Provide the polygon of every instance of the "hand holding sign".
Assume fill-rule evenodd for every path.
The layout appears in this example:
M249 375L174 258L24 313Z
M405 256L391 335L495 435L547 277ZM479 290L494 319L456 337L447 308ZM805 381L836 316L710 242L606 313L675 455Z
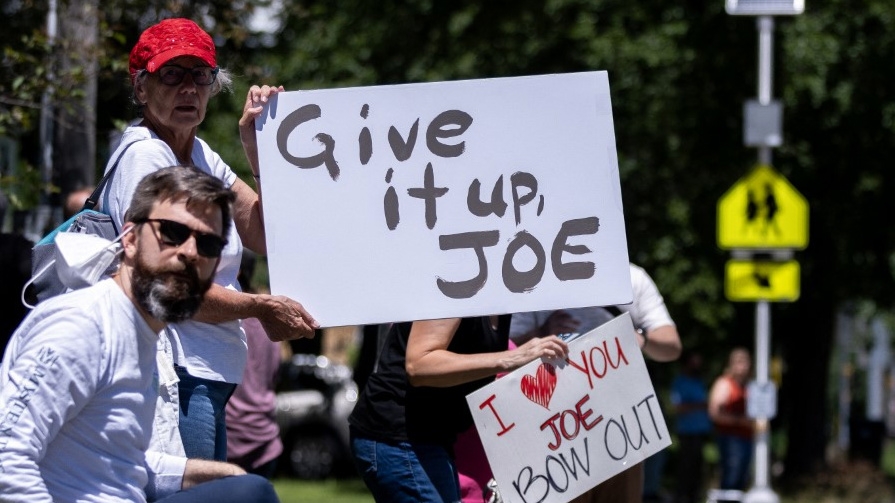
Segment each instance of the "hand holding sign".
M567 502L594 486L671 444L670 437L641 354L636 342L630 316L624 314L569 343L569 356L563 364L535 361L466 397L504 502Z

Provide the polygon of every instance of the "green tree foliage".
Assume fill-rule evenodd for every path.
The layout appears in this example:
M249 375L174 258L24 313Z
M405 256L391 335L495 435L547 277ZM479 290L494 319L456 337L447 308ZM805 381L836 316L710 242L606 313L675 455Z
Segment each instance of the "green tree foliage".
M95 127L100 137L95 169L100 174L109 155L110 136L135 117L128 73L128 55L142 30L164 18L187 17L195 20L212 34L218 46L222 65L237 68L250 58L247 48L257 44L256 37L247 27L247 21L257 7L267 5L265 1L258 2L219 0L186 1L172 0L143 0L135 2L103 2L98 12L99 43L94 49L98 63L98 73L76 67L64 72L58 70L57 59L74 56L77 44L60 36L51 42L47 32L48 1L44 0L1 0L0 9L5 18L13 20L12 29L0 31L0 45L3 51L0 57L0 135L14 138L19 142L21 157L18 176L14 179L6 178L2 187L15 195L22 192L32 195L18 206L28 207L36 203L36 194L41 189L35 168L41 164L38 132L42 97L48 89L52 91L57 108L69 98L78 98L87 79L97 79L100 91L96 106ZM243 171L247 169L235 131L243 99L223 96L211 102L207 129L213 137L226 138L228 152L237 153L236 167ZM68 22L64 15L69 0L58 0L58 25ZM235 94L244 96L248 86L238 70ZM58 108L56 121L67 120ZM84 117L88 124L93 122L94 117Z
M17 29L7 30L0 30L0 43L4 49L0 58L0 67L2 74L0 81L0 135L14 136L37 127L41 96L47 85L47 70L46 65L48 46L43 28L46 18L45 6L35 2L3 2L0 6L0 12L5 17L15 16Z

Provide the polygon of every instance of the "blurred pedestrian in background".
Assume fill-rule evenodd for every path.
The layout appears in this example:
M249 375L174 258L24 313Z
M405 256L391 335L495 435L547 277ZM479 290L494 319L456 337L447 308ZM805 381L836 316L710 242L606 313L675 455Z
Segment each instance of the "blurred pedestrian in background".
M279 427L276 421L276 389L280 365L284 357L284 343L270 341L260 322L255 317L241 320L247 338L248 356L241 383L237 386L226 407L227 449L227 460L241 466L248 472L271 478L275 475L278 459L283 450ZM252 281L257 262L255 254L246 250L243 254L238 279L243 292L255 293Z
M708 413L708 391L702 375L703 367L703 358L699 352L685 350L681 358L680 372L671 383L671 399L675 415L675 427L678 445L675 498L675 503L695 503L704 499L704 447L712 432L712 425Z
M716 379L712 386L709 396L708 411L714 426L719 453L720 479L719 488L723 490L745 490L747 486L753 450L754 422L746 415L746 386L751 373L751 356L748 350L738 346L732 350L723 374Z
M66 220L80 212L83 208L87 200L92 194L94 188L86 187L81 187L69 193L66 197L62 208L63 214L63 219Z

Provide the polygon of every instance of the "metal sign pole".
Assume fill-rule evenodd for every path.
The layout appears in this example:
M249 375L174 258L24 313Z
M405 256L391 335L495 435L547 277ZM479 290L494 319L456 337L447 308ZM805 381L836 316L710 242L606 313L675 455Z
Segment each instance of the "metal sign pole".
M744 145L758 147L758 165L745 177L739 181L718 201L718 242L720 247L731 251L735 260L729 261L725 271L725 294L730 301L756 301L755 322L755 380L750 382L747 389L747 415L755 421L754 448L754 485L742 497L743 503L779 503L780 499L770 487L770 420L776 416L776 385L769 378L771 334L769 301L794 302L799 296L799 264L791 259L793 250L806 248L808 241L808 205L803 196L772 168L772 148L782 144L782 103L772 100L774 16L802 14L805 0L725 0L725 10L732 15L757 16L756 25L759 36L758 61L758 100L748 100L744 105ZM757 259L755 254L764 255L769 253L771 258Z
M770 466L770 418L762 415L756 418L755 444L754 485L744 496L743 503L779 503L779 498L770 487L769 480ZM773 41L774 22L772 16L760 16L757 20L759 35L758 88L758 98L761 105L769 105L772 98ZM756 304L755 322L756 348L755 361L757 387L765 387L769 381L770 325L770 307L767 300L759 300ZM763 145L758 148L759 163L771 165L771 146Z
M774 21L771 16L761 16L757 18L757 25L759 33L758 89L758 100L761 105L770 105L772 98L772 91L773 77L772 73L773 63L773 41ZM771 147L767 145L763 145L758 148L759 154L759 163L771 166Z
M744 496L743 503L779 503L779 498L770 487L770 432L769 417L756 417L755 446L754 485ZM756 366L756 385L760 389L769 383L769 359L771 334L769 301L759 300L756 304L756 313L755 317L756 329Z

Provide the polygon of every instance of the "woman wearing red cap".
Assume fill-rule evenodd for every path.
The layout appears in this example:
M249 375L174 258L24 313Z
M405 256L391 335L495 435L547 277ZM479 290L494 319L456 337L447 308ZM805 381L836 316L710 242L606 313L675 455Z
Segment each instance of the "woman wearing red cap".
M239 319L258 318L273 341L313 336L318 324L299 303L286 297L241 292L237 280L243 245L258 253L266 253L265 235L260 202L260 185L258 193L241 180L209 145L196 136L198 127L203 122L210 97L231 86L231 77L217 66L215 46L210 36L191 20L169 19L145 29L131 53L129 61L135 101L141 118L125 130L118 148L110 159L121 157L119 166L101 199L104 210L120 225L136 185L145 175L170 165L192 165L219 178L236 193L233 216L234 220L215 278L215 283L194 319L171 325L161 337L168 363L159 362L161 395L169 398L157 411L157 445L164 452L177 455L182 449L189 458L226 460L226 432L224 422L224 406L235 386L241 379L246 360L246 341ZM251 86L239 124L241 141L256 181L260 178L254 121L269 98L283 88L266 86ZM172 358L176 376L169 371Z

